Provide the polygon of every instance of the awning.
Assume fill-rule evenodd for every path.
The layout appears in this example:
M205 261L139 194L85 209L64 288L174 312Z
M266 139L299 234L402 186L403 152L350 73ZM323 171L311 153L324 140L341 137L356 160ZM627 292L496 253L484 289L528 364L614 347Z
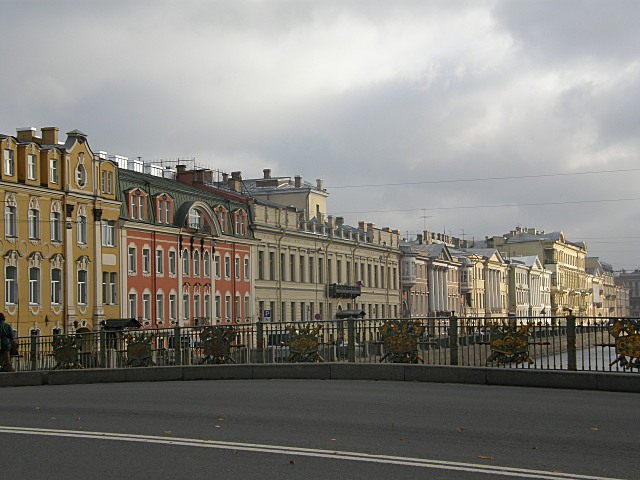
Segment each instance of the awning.
M107 319L102 322L104 329L112 330L133 329L138 329L142 326L136 319L132 318L124 319Z

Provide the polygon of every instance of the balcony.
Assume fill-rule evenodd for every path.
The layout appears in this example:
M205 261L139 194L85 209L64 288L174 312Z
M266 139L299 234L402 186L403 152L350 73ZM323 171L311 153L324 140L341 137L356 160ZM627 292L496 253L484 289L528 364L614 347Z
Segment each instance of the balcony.
M361 287L357 285L335 284L336 283L328 285L328 296L331 298L349 298L353 299L361 295Z

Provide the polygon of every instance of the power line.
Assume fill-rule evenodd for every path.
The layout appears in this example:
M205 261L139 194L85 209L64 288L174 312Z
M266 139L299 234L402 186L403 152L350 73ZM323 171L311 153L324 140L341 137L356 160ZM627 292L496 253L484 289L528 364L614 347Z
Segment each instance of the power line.
M453 206L449 207L432 207L428 208L424 207L407 209L371 210L363 211L343 211L337 213L344 214L380 213L406 212L417 211L429 211L448 210L467 209L490 208L523 207L531 206L560 205L589 204L596 203L606 203L630 201L638 201L640 198L623 198L621 199L580 200L576 201L550 202L511 204L481 205Z
M581 172L559 173L515 176L493 177L484 177L468 179L436 180L409 182L370 184L331 186L326 188L336 189L357 188L382 187L391 186L416 185L429 184L454 183L464 183L486 181L528 179L556 177L586 175L635 172L640 171L640 168L634 168L630 169L624 169L606 170Z

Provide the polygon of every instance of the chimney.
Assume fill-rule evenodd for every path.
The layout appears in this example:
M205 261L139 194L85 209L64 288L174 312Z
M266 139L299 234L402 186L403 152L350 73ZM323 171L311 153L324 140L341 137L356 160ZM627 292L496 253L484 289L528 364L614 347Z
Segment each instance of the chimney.
M186 165L177 165L176 168L177 173L180 174L185 173L187 168Z
M365 222L363 221L359 221L358 223L360 231L361 230L366 231L366 229Z
M41 129L42 135L42 143L45 145L58 145L58 135L59 129L56 127L44 127Z
M299 188L298 189L302 187L302 178L300 175L296 175L295 178L295 188Z
M423 243L423 235L421 234L417 234L417 239L419 244L422 245Z
M229 174L225 172L226 173L222 173L222 180L224 184L228 184Z
M336 225L338 226L342 226L344 223L344 218L345 217L340 216L336 217Z
M231 173L231 179L229 182L229 188L234 191L240 193L242 193L242 180L241 173L240 171L236 171Z
M316 179L317 189L321 191L325 190L324 189L323 184L323 180L321 179Z
M26 127L22 128L18 128L16 131L17 131L17 139L22 142L30 142L34 141L36 137L35 133L36 129L32 127Z
M375 226L375 224L373 223L367 223L367 228L369 231L373 231Z
M270 169L266 168L268 169L263 169L263 178L266 179L270 179L271 177L271 169Z

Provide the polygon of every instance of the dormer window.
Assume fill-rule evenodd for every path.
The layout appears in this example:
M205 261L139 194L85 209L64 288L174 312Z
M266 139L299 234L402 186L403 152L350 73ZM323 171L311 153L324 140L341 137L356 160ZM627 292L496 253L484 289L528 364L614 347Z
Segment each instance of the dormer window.
M14 151L9 149L4 149L4 174L7 176L14 176L15 172L15 162Z
M172 203L171 198L164 194L156 198L156 214L157 222L161 224L172 224Z
M132 219L145 220L145 212L144 207L146 196L141 190L137 189L130 194L130 215Z

